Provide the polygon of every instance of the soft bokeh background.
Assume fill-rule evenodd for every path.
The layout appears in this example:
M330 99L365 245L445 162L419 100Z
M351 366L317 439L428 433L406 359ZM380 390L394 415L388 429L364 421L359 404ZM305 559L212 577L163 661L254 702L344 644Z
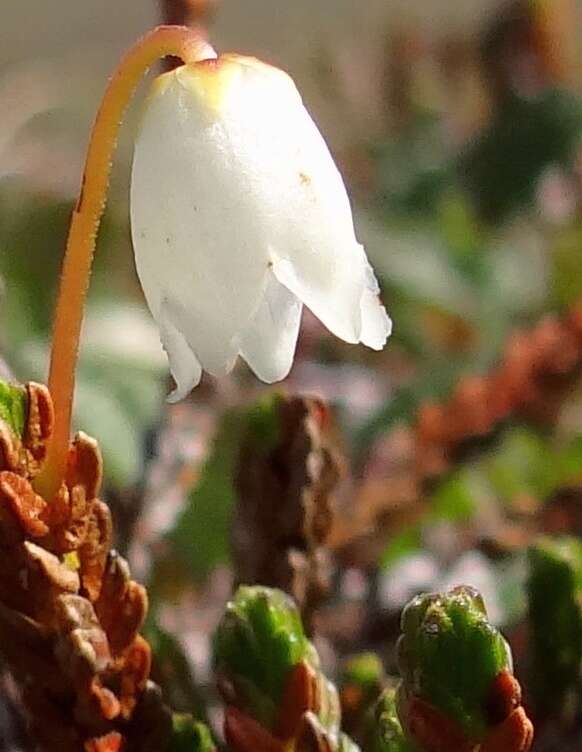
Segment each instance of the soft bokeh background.
M421 509L415 501L395 502L393 488L403 478L397 462L411 426L427 400L446 398L462 376L484 373L500 360L508 337L518 327L532 327L547 314L562 315L582 294L580 38L582 3L573 1L395 0L221 0L208 9L210 37L217 48L254 54L290 71L342 168L353 201L358 232L381 278L384 299L396 326L386 351L376 354L338 343L306 312L296 362L285 389L323 396L335 406L351 483L345 504L365 506L366 530L356 526L336 544L341 558L334 595L320 625L332 664L334 638L375 640L362 624L381 624L383 645L389 644L400 606L418 590L462 581L482 587L494 622L518 629L525 611L523 550L548 505L568 488L582 504L582 407L579 388L545 424L510 421L477 457L465 458L427 491ZM257 383L242 365L228 380L206 380L186 403L169 408L162 399L169 388L165 357L136 280L129 237L127 196L131 141L139 111L139 94L124 126L98 251L82 348L76 404L76 425L99 439L106 461L105 494L115 511L118 543L139 576L150 583L153 619L178 636L201 686L208 678L208 633L231 586L229 527L235 496L231 480L246 408L269 389ZM3 0L0 13L0 358L18 379L46 380L51 315L68 219L78 185L88 133L107 78L125 48L180 4L139 1ZM568 517L566 530L582 533Z
M566 110L549 137L561 144L547 154L532 155L530 195L544 193L545 205L520 204L523 186L508 187L516 196L518 212L508 203L484 236L473 215L455 173L455 161L489 117L490 94L478 62L478 47L502 2L424 3L395 1L293 3L226 0L213 5L211 32L216 47L255 54L291 71L342 167L356 205L358 232L388 285L387 303L397 321L391 356L396 357L401 340L425 357L457 358L468 347L479 364L495 355L514 316L540 310L553 290L545 242L548 226L567 224L574 210L573 185L563 176L563 160L574 137L576 116ZM87 137L107 77L130 42L162 19L163 11L156 2L100 3L63 1L52 7L27 0L4 3L1 10L0 97L3 119L0 135L1 222L0 251L5 288L2 303L2 338L17 376L44 378L47 357L45 350L58 268L71 203L77 191ZM156 384L165 369L164 358L135 278L127 224L127 187L132 138L140 101L131 108L115 165L109 206L100 242L83 350L81 382L76 401L86 429L112 448L108 465L111 478L136 480L138 474L137 447L144 426L152 421L159 406L146 372L154 371ZM108 356L130 360L145 400L121 416L112 402ZM568 85L578 78L573 22L582 14L582 3L555 1L569 16L556 44L570 68ZM371 400L382 398L394 372L383 384L373 380L361 400L363 412L372 410ZM491 286L476 293L476 271L458 267L489 266ZM128 419L144 411L144 421L136 432ZM511 163L514 145L509 141L500 162ZM301 371L310 386L322 389L320 373L312 380ZM347 361L366 357L354 349L346 350ZM132 380L121 366L114 377L123 382ZM482 193L498 190L493 177ZM132 446L121 455L114 443ZM517 68L530 53L522 49ZM108 383L103 391L95 385L103 379ZM384 358L371 361L383 370ZM421 297L426 305L411 311ZM406 288L405 301L394 300ZM477 319L480 332L469 331ZM97 402L104 410L88 409Z

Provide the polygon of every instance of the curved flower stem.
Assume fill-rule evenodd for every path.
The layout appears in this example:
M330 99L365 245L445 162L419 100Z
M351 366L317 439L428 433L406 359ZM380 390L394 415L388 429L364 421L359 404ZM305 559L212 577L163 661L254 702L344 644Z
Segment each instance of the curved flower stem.
M149 67L159 59L168 55L176 56L188 63L216 57L216 53L196 29L178 26L160 26L145 35L125 56L110 81L105 93L92 130L79 197L72 216L63 265L54 324L49 377L49 387L55 410L55 424L44 467L35 484L36 488L48 500L56 494L65 474L70 434L70 427L76 367L84 308L99 225L105 208L112 160L122 119L129 100L142 77Z

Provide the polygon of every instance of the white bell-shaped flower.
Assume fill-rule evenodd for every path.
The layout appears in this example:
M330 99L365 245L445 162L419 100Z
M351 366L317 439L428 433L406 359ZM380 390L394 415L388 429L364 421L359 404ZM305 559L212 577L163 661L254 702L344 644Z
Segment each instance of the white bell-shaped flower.
M151 312L157 321L177 387L170 400L182 399L200 380L202 368L216 376L227 374L240 354L259 378L269 383L284 379L292 365L303 303L339 338L381 350L390 332L390 321L378 298L379 287L362 246L356 241L349 200L341 177L323 139L304 106L293 81L282 71L245 56L223 55L216 60L182 66L156 79L148 99L135 146L131 190L131 221L137 268Z

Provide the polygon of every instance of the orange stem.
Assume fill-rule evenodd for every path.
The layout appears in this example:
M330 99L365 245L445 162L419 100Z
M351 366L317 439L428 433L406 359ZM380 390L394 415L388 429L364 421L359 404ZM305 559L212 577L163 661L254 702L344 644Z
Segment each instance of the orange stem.
M56 494L65 475L70 435L70 428L76 368L84 307L99 226L106 204L112 160L122 119L129 101L145 72L159 59L169 55L179 57L186 63L197 62L203 59L217 57L214 51L196 29L180 26L160 26L148 33L127 53L108 84L92 130L79 197L72 216L62 270L54 324L49 377L49 387L55 410L55 424L45 464L35 483L36 488L48 500Z

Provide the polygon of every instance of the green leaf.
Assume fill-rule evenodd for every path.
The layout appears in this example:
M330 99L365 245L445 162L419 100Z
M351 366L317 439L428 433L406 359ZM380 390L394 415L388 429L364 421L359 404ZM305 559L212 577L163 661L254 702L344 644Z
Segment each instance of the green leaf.
M197 722L188 714L173 714L173 731L170 745L169 752L215 752L216 748L209 730L203 723Z
M0 381L0 420L4 421L17 436L22 437L24 432L27 409L27 393L25 387Z
M233 600L228 603L223 617L214 636L213 645L214 664L219 675L225 676L237 691L239 703L244 711L268 727L272 727L285 683L291 669L302 660L307 660L312 664L317 660L313 648L305 635L298 610L292 599L281 591L263 587L239 587Z
M416 747L406 738L399 720L396 709L395 693L394 689L387 689L381 694L376 703L368 723L367 744L365 748L368 752L417 752Z
M487 728L486 701L492 682L501 671L511 670L511 653L505 640L496 628L488 622L482 598L474 588L460 587L447 592L419 595L408 604L402 615L402 634L398 642L398 663L405 693L423 699L457 722L473 738L477 738Z
M530 548L528 556L529 576L527 585L534 669L532 685L539 710L550 712L563 706L567 692L574 689L581 676L582 646L582 542L573 538L553 539L543 538Z

